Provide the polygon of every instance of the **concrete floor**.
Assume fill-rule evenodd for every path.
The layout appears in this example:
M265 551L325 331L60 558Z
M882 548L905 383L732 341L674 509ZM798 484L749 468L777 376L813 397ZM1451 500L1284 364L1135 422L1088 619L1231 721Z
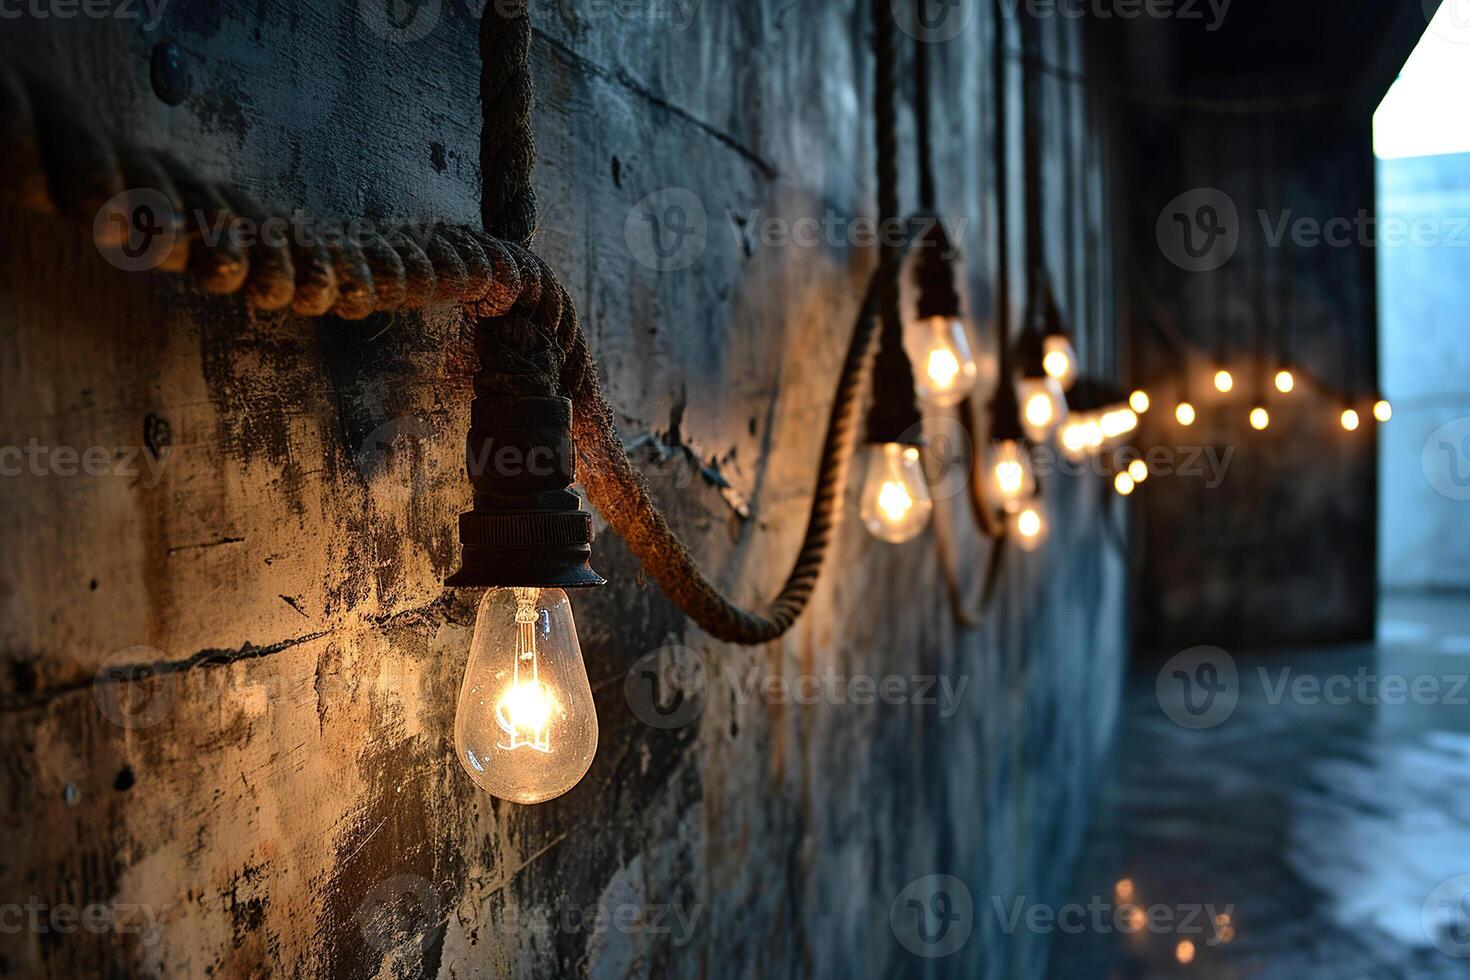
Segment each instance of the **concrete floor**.
M1060 978L1367 978L1470 977L1470 598L1395 595L1382 599L1378 642L1358 647L1228 655L1205 650L1136 671L1130 682L1113 766L1068 903L1076 903L1054 932L1049 976Z

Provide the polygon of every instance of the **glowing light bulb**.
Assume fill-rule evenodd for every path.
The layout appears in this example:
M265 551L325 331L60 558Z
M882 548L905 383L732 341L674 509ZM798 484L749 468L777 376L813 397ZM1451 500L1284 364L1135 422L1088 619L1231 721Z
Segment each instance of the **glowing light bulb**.
M1221 369L1214 374L1214 385L1217 391L1224 393L1228 393L1233 389L1234 383L1233 376L1229 370Z
M1088 436L1084 418L1074 415L1059 428L1059 441L1064 454L1067 458L1076 461L1084 457L1089 447Z
M455 716L455 742L458 759L476 784L496 797L523 804L538 803L558 796L570 789L587 773L597 749L598 729L594 703L567 596L561 589L489 588L481 601Z
M1185 965L1192 963L1195 958L1196 952L1196 947L1193 941L1185 938L1177 943L1175 951L1176 958L1179 963Z
M1384 399L1380 399L1375 402L1373 409L1373 413L1376 420L1380 422L1387 422L1391 420L1393 413L1391 403Z
M932 502L920 462L919 449L898 443L885 443L865 446L866 463L861 495L860 515L864 524L873 535L885 541L899 543L909 540L921 533L927 524L932 510Z
M1183 426L1190 426L1196 421L1196 411L1191 403L1186 401L1179 403L1175 411L1175 416L1178 423Z
M1345 410L1341 413L1340 420L1342 428L1348 431L1354 431L1360 426L1360 418L1358 412L1350 408Z
M1265 407L1257 406L1251 410L1249 417L1249 422L1253 429L1260 431L1264 430L1270 425L1270 418L1269 413Z
M1124 471L1116 474L1114 478L1114 488L1117 493L1122 496L1127 496L1131 494L1135 488L1136 482L1128 472Z
M1014 542L1022 551L1032 552L1040 547L1046 537L1046 522L1039 508L1035 505L1028 505L1010 515L1009 524Z
M1032 442L1039 444L1045 442L1056 428L1067 419L1067 406L1061 387L1055 378L1047 377L1024 377L1017 383L1016 390L1021 409L1023 429Z
M1274 379L1275 387L1279 392L1284 394L1289 393L1294 389L1295 383L1294 373L1286 369L1281 369L1276 374Z
M1150 475L1150 471L1146 462L1141 459L1134 459L1128 465L1127 471L1136 484L1142 484Z
M1145 413L1149 410L1151 403L1150 398L1146 391L1139 389L1133 391L1129 397L1129 404L1134 412L1141 415Z
M1077 360L1073 346L1069 338L1061 334L1050 334L1043 338L1043 369L1048 376L1056 380L1064 391L1070 388L1077 378Z
M935 407L948 407L958 404L976 388L978 371L963 321L957 317L933 316L910 322L905 331L905 345L912 363L919 367L915 377L915 391L922 402Z
M1005 512L1015 511L1034 493L1035 479L1030 455L1019 440L993 440L988 449L987 470L990 482L989 487L993 501Z
M1104 411L1097 423L1105 439L1115 439L1136 429L1138 424L1137 414L1131 409L1126 407Z

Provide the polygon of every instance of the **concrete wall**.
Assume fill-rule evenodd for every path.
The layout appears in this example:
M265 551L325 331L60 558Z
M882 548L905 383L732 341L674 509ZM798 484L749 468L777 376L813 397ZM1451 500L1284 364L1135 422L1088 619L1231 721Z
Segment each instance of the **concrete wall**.
M1066 885L1098 759L1112 730L1123 651L1123 567L1102 528L1108 497L1086 480L1051 480L1054 534L1044 554L1012 557L985 628L964 632L949 613L930 535L899 549L874 543L856 522L854 499L810 611L783 641L751 650L711 642L672 608L610 533L594 546L608 588L573 598L602 732L592 772L568 795L532 809L503 804L477 792L452 758L453 709L473 618L472 599L440 588L456 559L452 522L469 500L460 465L471 360L454 314L380 316L358 323L247 314L237 302L197 296L166 276L119 272L69 226L11 211L0 215L0 444L108 450L105 473L65 476L55 461L0 482L0 755L4 807L0 903L40 911L0 940L5 970L19 975L326 976L1042 976L1045 937L1002 932L990 896L1053 896ZM536 244L575 297L628 440L689 445L751 503L745 518L678 453L644 462L673 522L714 577L739 599L755 603L776 589L801 534L827 401L873 251L843 242L784 248L731 233L755 215L853 218L873 212L867 4L710 2L693 7L537 3L533 10L541 219ZM169 5L156 32L126 18L7 21L3 57L50 78L139 144L172 146L190 164L278 205L392 221L478 217L477 10L455 0L423 7L434 26L420 39L381 30L374 7L294 1L261 6ZM1113 334L1104 120L1082 88L1055 76L1046 83L1050 249L1090 365L1108 364ZM983 321L993 286L988 6L961 5L965 28L935 48L941 211L966 218L967 294ZM948 959L917 958L890 927L890 908L907 883L936 873L958 877L973 897L973 935ZM788 703L747 694L752 679L925 675L964 690L952 715L923 704ZM629 672L647 652L672 645L704 665L701 711L677 729L646 725L623 692ZM629 235L669 187L691 191L707 221L707 245L687 269L660 273L639 262ZM149 91L149 50L163 36L179 42L193 79L189 97L171 110ZM1078 23L1046 22L1046 57L1079 70L1086 60ZM987 555L960 512L961 568L970 585ZM95 928L68 928L52 911L96 904ZM99 669L144 664L153 677L97 683ZM651 908L648 926L595 918L623 907Z
M1382 431L1379 462L1381 509L1379 536L1380 581L1387 587L1410 589L1470 589L1470 536L1465 533L1470 511L1470 447L1470 355L1464 343L1464 314L1470 303L1470 153L1378 161L1379 206L1387 231L1404 233L1379 247L1381 382L1396 411L1393 423Z

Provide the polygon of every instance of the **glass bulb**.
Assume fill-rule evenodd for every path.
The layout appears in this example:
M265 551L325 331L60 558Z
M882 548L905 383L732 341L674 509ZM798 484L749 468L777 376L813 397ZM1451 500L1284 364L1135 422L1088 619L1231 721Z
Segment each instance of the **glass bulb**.
M1091 447L1089 425L1097 426L1090 415L1081 415L1073 413L1059 429L1059 440L1064 456L1074 462L1083 459Z
M949 407L957 404L973 391L977 385L978 371L963 321L957 317L933 316L910 322L905 332L905 344L915 369L915 387L918 398L926 404L935 407Z
M1214 385L1217 390L1222 393L1227 393L1231 391L1234 385L1233 376L1229 370L1221 369L1214 374Z
M1047 377L1024 377L1017 383L1016 388L1021 411L1023 429L1032 442L1039 444L1046 442L1054 430L1066 420L1068 410L1061 387L1055 378Z
M1289 369L1280 369L1275 376L1275 385L1278 391L1284 394L1289 393L1294 389L1295 383L1294 375Z
M1258 431L1264 430L1269 426L1270 420L1269 413L1265 407L1257 406L1251 410L1249 417L1249 421L1252 428Z
M1035 486L1034 470L1029 452L1018 439L992 440L987 449L986 469L992 501L1006 512L1016 511L1034 492Z
M1196 419L1196 411L1191 403L1186 401L1180 403L1176 408L1175 416L1179 424L1185 426L1189 426L1193 424Z
M1069 338L1061 334L1051 334L1043 337L1043 369L1048 376L1056 380L1063 390L1070 389L1077 376L1077 360L1073 346Z
M1124 471L1116 474L1114 480L1114 486L1115 490L1119 495L1126 496L1130 495L1135 488L1136 482L1129 472Z
M1012 540L1022 551L1031 552L1037 550L1045 540L1047 529L1046 522L1040 508L1033 504L1024 507L1011 515L1009 519L1009 526Z
M1373 412L1375 419L1380 422L1387 422L1391 420L1393 413L1391 403L1384 399L1376 401L1373 408Z
M522 804L538 803L558 796L570 789L587 773L597 749L598 729L594 703L567 595L561 589L491 588L481 600L455 717L455 741L458 758L476 784L494 796Z
M1139 389L1133 391L1129 397L1129 404L1135 413L1140 414L1146 413L1150 407L1151 401L1149 396L1146 391Z
M860 515L864 524L874 536L891 543L900 543L911 539L921 533L927 524L932 510L932 502L921 464L919 449L898 443L884 443L865 446L866 464L861 493Z
M1134 459L1128 465L1127 471L1136 484L1141 484L1149 477L1150 473L1148 465L1143 459Z
M1130 408L1122 407L1105 410L1101 415L1098 424L1104 438L1108 440L1113 440L1135 430L1138 424L1138 415Z
M1354 431L1359 427L1360 419L1358 413L1353 409L1350 408L1343 411L1340 418L1342 428L1348 431Z

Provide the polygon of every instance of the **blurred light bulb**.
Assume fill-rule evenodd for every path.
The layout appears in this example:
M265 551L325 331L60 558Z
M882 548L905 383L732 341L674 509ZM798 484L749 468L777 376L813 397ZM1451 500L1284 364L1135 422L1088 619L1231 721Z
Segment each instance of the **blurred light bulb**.
M905 330L905 345L912 363L920 368L915 375L915 388L917 397L926 404L935 407L948 407L958 404L977 387L978 370L963 320L958 317L933 316L911 321Z
M865 446L866 464L860 499L860 515L864 524L873 535L885 541L899 543L909 540L921 533L927 524L932 510L932 502L922 468L918 448L897 443L884 443Z
M1196 954L1196 947L1193 941L1185 938L1177 943L1175 951L1176 959L1180 964L1187 965L1193 962Z
M1133 479L1136 484L1142 484L1150 475L1149 467L1143 459L1134 459L1128 465L1127 472Z
M1348 431L1354 431L1360 426L1360 418L1358 413L1353 409L1350 408L1343 411L1340 418L1342 428Z
M1048 376L1056 380L1064 391L1070 388L1077 378L1077 360L1074 348L1069 338L1061 334L1051 334L1043 337L1043 369Z
M1083 458L1088 448L1088 434L1086 430L1085 419L1077 415L1073 415L1059 428L1059 441L1064 454L1067 458L1075 461Z
M481 600L455 716L456 756L477 785L497 797L522 804L538 803L558 796L570 789L587 773L597 749L598 729L595 708L568 598L561 589L491 588Z
M1175 413L1176 419L1180 425L1189 426L1195 422L1196 418L1196 412L1191 403L1184 401L1177 406Z
M1249 417L1249 421L1252 428L1258 431L1266 430L1270 423L1270 418L1269 413L1265 407L1257 406L1251 410Z
M1014 541L1021 550L1029 552L1037 550L1044 541L1046 534L1046 523L1039 507L1033 504L1024 507L1011 515L1009 521Z
M1116 474L1114 478L1114 489L1119 495L1126 496L1131 494L1136 486L1136 482L1128 472L1123 471Z
M988 449L987 471L989 475L989 486L993 502L1006 512L1016 511L1034 493L1035 479L1030 454L1018 439L993 440Z
M1133 411L1141 415L1145 413L1149 410L1151 403L1150 398L1146 391L1139 389L1133 391L1129 397L1129 404Z
M1373 412L1375 419L1380 422L1387 422L1391 420L1393 413L1391 403L1384 399L1380 399L1374 403Z
M1125 407L1104 411L1100 418L1098 423L1103 436L1107 439L1113 439L1133 431L1137 428L1138 422L1137 414L1130 408Z
M1294 375L1290 370L1282 369L1275 374L1275 386L1280 393L1289 393L1294 389L1295 383Z
M1017 383L1016 390L1021 408L1023 430L1031 441L1038 444L1046 442L1054 430L1067 419L1067 406L1062 390L1056 379L1049 377L1024 377Z
M1228 393L1233 389L1234 383L1233 376L1229 370L1221 369L1214 374L1214 385L1217 391L1224 393Z

